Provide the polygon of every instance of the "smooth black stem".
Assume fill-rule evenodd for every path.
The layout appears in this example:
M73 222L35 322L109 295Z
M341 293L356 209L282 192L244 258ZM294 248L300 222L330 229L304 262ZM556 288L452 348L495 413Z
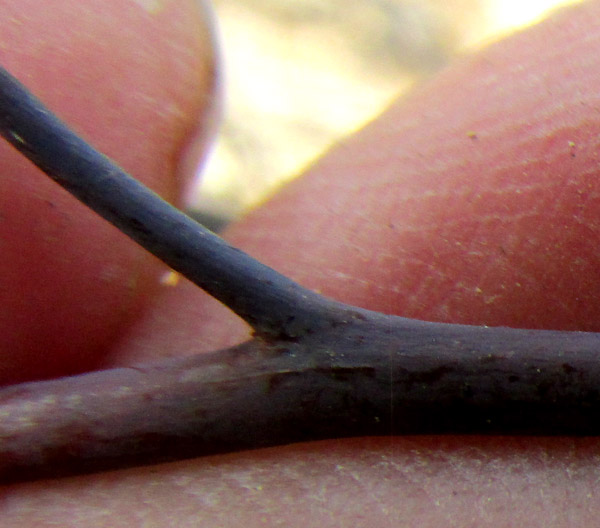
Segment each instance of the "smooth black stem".
M17 80L0 66L0 134L59 184L146 249L226 305L251 325L260 334L292 338L339 320L338 313L330 310L334 303L302 287L230 245L169 204L130 176L108 158L91 147L55 116Z
M298 442L340 437L402 434L472 433L600 435L600 334L491 328L427 323L357 310L352 323L294 342L276 343L254 340L235 348L151 366L117 369L57 380L17 385L0 390L0 482L64 475Z

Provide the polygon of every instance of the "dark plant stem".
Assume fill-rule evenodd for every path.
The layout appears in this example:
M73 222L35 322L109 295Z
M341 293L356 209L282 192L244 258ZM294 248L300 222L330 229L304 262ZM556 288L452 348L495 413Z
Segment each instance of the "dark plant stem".
M330 309L335 303L304 288L233 247L169 204L136 180L74 133L21 84L5 70L0 67L0 134L55 181L143 247L227 306L244 319L260 334L292 338L337 319L339 314Z
M357 310L352 323L285 344L254 340L231 349L150 366L109 370L56 380L23 384L0 390L0 482L51 477L304 441L351 436L448 433L555 434L599 435L600 431L600 338L599 334L520 330L426 323Z
M376 313L328 300L300 286L234 248L171 207L77 137L7 72L0 70L0 133L51 177L162 260L220 300L253 326L258 336L238 347L156 365L116 369L49 381L20 384L0 390L0 482L69 474L317 439L363 435L462 433L557 434L600 435L600 334L506 329L430 323Z

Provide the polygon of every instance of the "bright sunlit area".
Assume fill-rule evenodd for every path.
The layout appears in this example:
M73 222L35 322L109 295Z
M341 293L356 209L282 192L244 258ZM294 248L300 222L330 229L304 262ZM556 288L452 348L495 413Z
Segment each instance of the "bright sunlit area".
M214 0L219 23L224 61L225 115L218 142L203 172L203 182L197 191L193 207L214 218L232 219L264 200L286 181L294 177L338 140L377 116L390 102L425 76L432 75L459 54L467 52L544 18L554 9L577 2L570 0Z

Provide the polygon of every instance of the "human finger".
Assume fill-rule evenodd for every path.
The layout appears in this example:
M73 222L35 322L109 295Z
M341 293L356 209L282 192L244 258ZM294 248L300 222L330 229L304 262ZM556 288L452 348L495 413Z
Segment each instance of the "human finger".
M58 115L101 150L170 201L181 203L189 178L191 160L211 134L215 117L216 85L217 80L210 15L205 5L195 0L140 2L62 0L50 3L4 0L0 1L0 61ZM164 267L54 184L6 144L0 145L0 238L3 256L0 260L0 316L1 352L0 383L69 374L98 366L111 343L134 318L153 295Z

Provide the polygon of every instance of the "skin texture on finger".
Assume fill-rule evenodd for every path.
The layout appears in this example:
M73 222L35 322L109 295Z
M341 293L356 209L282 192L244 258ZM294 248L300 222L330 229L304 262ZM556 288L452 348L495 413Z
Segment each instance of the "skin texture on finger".
M0 1L0 59L3 65L24 83L53 110L93 144L170 201L180 201L187 178L177 174L182 153L193 150L208 131L213 114L216 77L210 24L204 6L195 0L144 2L107 0L89 1L62 0L42 4L33 0ZM97 366L113 340L153 292L165 267L80 204L4 143L0 147L0 251L1 353L0 383L68 374Z
M531 444L530 439L516 439L448 437L437 438L358 439L341 442L321 442L204 459L201 464L183 462L156 467L151 470L130 470L101 474L92 479L82 478L24 484L3 493L2 520L7 526L123 528L161 528L165 526L247 527L272 526L292 527L315 526L329 528L346 526L443 527L488 526L545 528L549 526L587 527L596 525L599 501L593 490L597 479L597 467L588 463L597 459L597 443L592 440L543 439Z
M597 324L575 300L596 287L592 236L596 227L596 158L600 95L600 34L597 30L600 2L592 2L571 10L464 61L421 88L318 164L309 174L230 232L231 240L298 279L337 298L388 311L433 318L456 316L460 320L516 325L572 327L574 312L584 316L582 326ZM581 527L593 525L600 514L596 488L600 468L598 439L404 437L331 441L186 461L181 463L5 487L0 511L9 526L141 526L337 526L488 526ZM203 312L201 292L193 293L183 281L160 297L165 302L150 310L116 360L139 361L168 353L193 354L194 335L199 348L211 329L193 318ZM485 303L468 286L476 283L482 292L501 284L514 289ZM163 335L154 346L151 323L159 321L154 331ZM554 289L567 297L553 306ZM515 281L521 282L525 297L517 297ZM541 295L539 304L528 299L531 292ZM458 240L465 249L451 251ZM432 263L420 264L430 254Z

